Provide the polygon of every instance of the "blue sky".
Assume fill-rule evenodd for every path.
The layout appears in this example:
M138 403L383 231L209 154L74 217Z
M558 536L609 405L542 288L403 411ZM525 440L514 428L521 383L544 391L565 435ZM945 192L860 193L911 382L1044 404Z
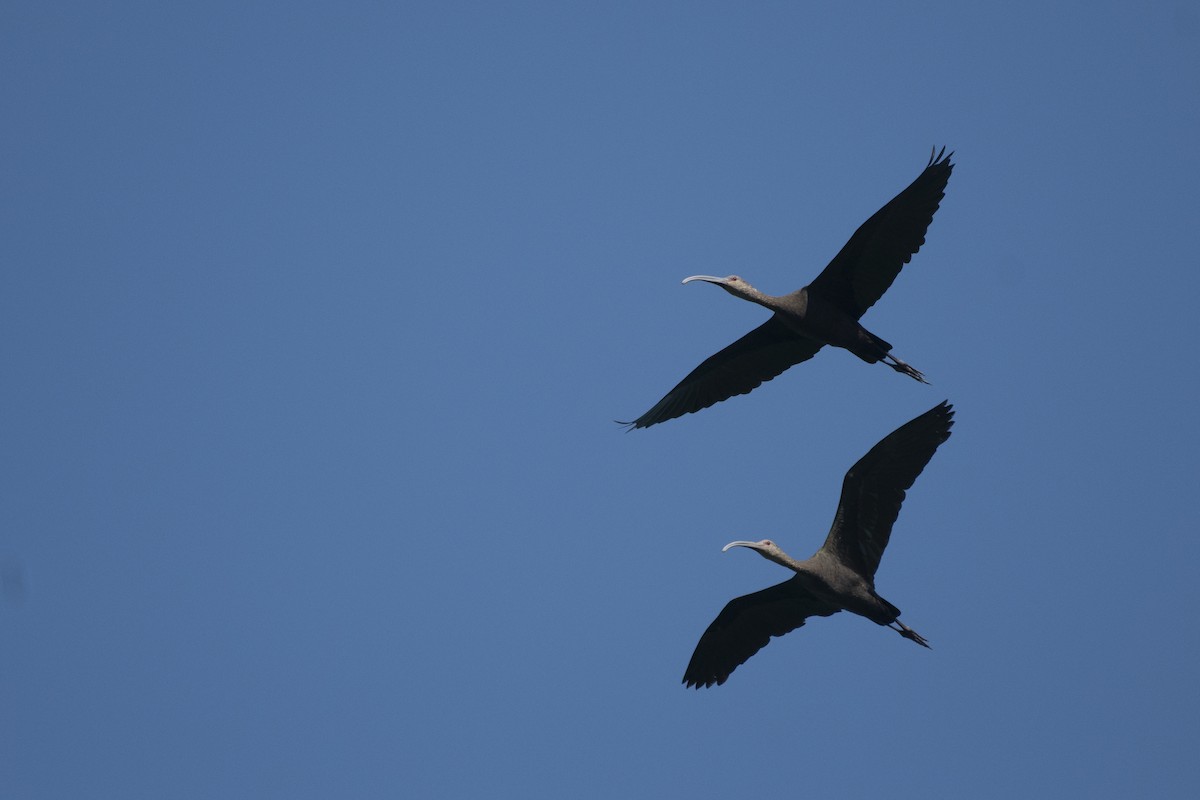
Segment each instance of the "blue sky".
M844 797L1194 797L1200 789L1196 630L1198 384L1193 325L1200 271L1194 242L1200 178L1200 15L1190 3L937 4L493 3L12 3L0 8L0 264L0 577L0 789L11 798L722 797L792 793ZM749 395L646 431L621 431L698 362L764 320L764 310L683 276L736 273L776 295L811 281L859 224L921 172L933 144L955 149L957 166L925 246L863 322L933 381L930 388L830 349ZM882 436L945 398L958 408L956 429L909 494L876 584L935 648L928 651L849 613L818 620L769 646L715 690L686 691L679 681L698 636L728 599L784 579L785 571L725 542L770 537L801 559L824 541L844 471Z

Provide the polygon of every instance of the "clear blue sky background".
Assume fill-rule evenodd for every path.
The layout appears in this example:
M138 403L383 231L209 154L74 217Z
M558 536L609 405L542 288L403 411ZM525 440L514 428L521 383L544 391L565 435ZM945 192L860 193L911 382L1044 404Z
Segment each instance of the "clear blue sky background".
M813 4L787 3L9 3L0 8L0 578L0 795L6 798L661 797L1196 797L1200 790L1197 462L1200 128L1200 14L1193 3ZM958 163L926 245L864 322L931 378L931 388L832 350L749 395L647 431L621 431L699 361L764 320L764 310L682 277L737 272L768 293L787 293L811 280L859 224L921 172L932 146L946 144ZM729 539L770 537L801 558L824 540L844 471L879 438L946 397L959 409L955 432L910 493L877 582L934 647L930 652L851 614L822 619L768 646L718 689L686 691L679 680L699 634L728 599L784 579L786 572L746 551L719 552Z

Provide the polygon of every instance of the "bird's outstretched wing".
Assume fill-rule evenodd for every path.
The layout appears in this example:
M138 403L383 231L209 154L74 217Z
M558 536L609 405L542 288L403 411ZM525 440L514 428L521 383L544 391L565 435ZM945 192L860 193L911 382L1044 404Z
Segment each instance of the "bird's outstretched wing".
M953 407L944 401L936 407L898 428L878 443L848 471L844 479L840 502L829 534L821 549L837 557L843 564L869 578L875 574L906 494L942 442L949 438L953 419Z
M841 609L818 599L801 586L797 577L757 592L739 597L729 602L701 636L683 677L683 683L691 689L723 684L732 672L767 644L771 637L781 636L803 625L807 618L814 616L830 616Z
M801 336L790 329L775 315L768 321L704 361L648 411L629 425L633 428L643 428L703 409L734 396L747 393L766 381L771 380L793 365L812 358L823 345L820 341Z
M887 291L902 268L924 243L926 232L938 208L954 166L944 149L932 157L924 171L906 188L859 227L843 248L808 287L810 292L817 292L835 302L858 319Z

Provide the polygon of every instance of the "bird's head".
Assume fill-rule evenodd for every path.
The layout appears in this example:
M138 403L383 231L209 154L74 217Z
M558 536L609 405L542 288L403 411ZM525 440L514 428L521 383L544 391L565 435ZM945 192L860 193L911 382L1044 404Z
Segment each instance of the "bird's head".
M782 553L781 549L770 539L765 539L757 542L747 541L733 541L723 547L721 552L725 552L735 547L745 547L754 550L764 557L773 560L777 560Z
M701 275L694 275L686 278L681 282L685 284L692 281L703 281L718 285L733 295L744 298L756 294L756 290L749 284L737 275L731 275L724 278L720 277Z

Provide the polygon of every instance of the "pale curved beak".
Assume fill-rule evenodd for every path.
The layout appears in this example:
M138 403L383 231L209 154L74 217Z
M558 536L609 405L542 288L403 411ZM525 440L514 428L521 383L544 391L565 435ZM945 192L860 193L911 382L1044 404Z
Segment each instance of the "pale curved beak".
M722 552L726 552L733 547L755 547L758 542L744 541L734 541L729 543L722 548Z
M685 284L692 281L703 281L715 283L725 283L725 278L703 275L694 275L683 279L682 283Z

